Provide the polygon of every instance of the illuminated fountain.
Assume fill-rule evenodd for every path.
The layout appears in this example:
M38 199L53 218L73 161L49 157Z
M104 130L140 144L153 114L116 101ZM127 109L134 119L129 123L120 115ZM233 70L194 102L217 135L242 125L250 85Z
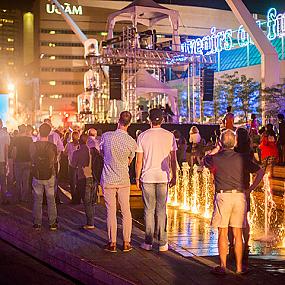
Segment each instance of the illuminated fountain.
M200 204L201 202L198 196L201 190L200 187L199 176L198 169L197 165L194 165L193 168L192 178L191 180L192 184L191 201L191 212L197 214L199 213L200 208Z
M203 217L208 219L211 217L213 202L213 200L214 190L211 184L211 174L209 170L210 169L204 168L202 173L204 189L205 192L203 193L204 195L204 208Z
M190 168L188 163L186 162L185 161L182 165L182 183L181 187L182 191L182 196L181 198L182 202L180 206L181 209L186 210L190 210L189 196L190 186Z
M168 201L168 205L173 206L177 206L180 210L188 211L195 214L200 215L205 218L210 218L213 206L213 186L211 182L211 175L209 170L205 168L203 171L199 171L199 167L195 165L191 170L187 161L182 164L181 170L177 170L177 182L176 186L169 189Z
M258 205L259 206L255 205L255 207L259 207L263 213L264 221L264 234L260 237L254 239L260 241L265 242L273 242L274 238L274 236L270 231L270 225L275 223L277 219L276 205L273 199L273 196L272 191L270 185L270 173L266 173L263 178L263 187L262 189L264 193L264 202ZM257 215L253 221L257 219L261 219L261 215Z
M262 251L263 253L270 247L277 245L281 248L285 248L285 212L283 213L285 206L285 195L282 197L273 196L270 185L270 174L267 173L264 177L263 182L263 187L258 189L252 193L250 198L251 204L251 210L249 216L249 221L251 232L251 244L254 251L258 252ZM204 219L210 219L213 211L214 190L213 179L212 175L208 169L204 168L203 170L196 166L191 169L187 163L183 163L182 167L177 172L177 182L176 186L169 189L168 205L176 208L182 211L194 214ZM278 205L276 205L275 199L279 199Z
M213 177L208 168L200 169L196 165L191 169L187 163L183 163L182 167L177 172L177 185L169 190L169 198L168 202L169 206L174 208L170 212L173 219L171 226L171 232L177 237L177 230L184 232L181 243L185 242L185 224L192 220L191 229L191 233L186 233L189 237L191 246L195 247L195 240L191 240L191 236L194 232L198 235L202 232L207 238L211 237L216 244L215 235L211 234L214 232L209 223L213 209L214 192ZM250 239L249 243L251 253L258 254L285 254L285 190L283 197L273 195L270 185L270 175L268 172L264 177L262 186L251 193L250 200L251 210L249 214L250 234ZM196 216L189 218L188 213ZM209 253L215 248L210 246ZM198 230L197 234L194 229ZM251 183L253 182L251 176Z
M177 178L176 185L173 187L169 189L168 194L168 200L167 198L168 205L174 206L178 206L181 204L178 202L179 198L179 194L181 187L181 171L179 167L177 167Z

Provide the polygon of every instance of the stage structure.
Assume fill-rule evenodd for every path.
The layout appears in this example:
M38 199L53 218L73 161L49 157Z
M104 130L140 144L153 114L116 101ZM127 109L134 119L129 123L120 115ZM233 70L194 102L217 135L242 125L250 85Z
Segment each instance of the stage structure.
M165 74L170 68L175 71L188 70L188 74L192 78L192 82L188 79L188 84L197 85L195 82L200 82L200 72L193 72L206 64L208 66L214 63L214 57L209 55L200 55L185 53L180 51L180 39L178 34L179 20L179 12L168 9L151 0L136 0L125 8L110 15L108 19L108 38L103 48L101 44L99 51L97 39L88 39L69 15L65 12L60 3L56 0L51 0L83 45L85 49L85 59L90 71L86 72L84 80L85 84L85 92L78 97L79 111L82 115L85 114L88 123L92 117L90 112L94 113L97 106L90 101L95 99L102 94L103 85L107 86L105 81L97 75L101 71L108 80L110 69L115 66L120 66L122 71L121 86L121 98L114 99L110 98L109 111L109 121L112 122L116 121L119 114L122 110L129 110L132 114L135 122L138 115L138 98L142 97L150 99L157 98L165 98L164 102L168 102L175 114L174 119L177 122L179 115L177 105L177 90L169 87L165 81ZM156 30L150 30L154 24L163 19L169 19L172 30L172 41L167 44L163 43L157 43ZM194 113L196 109L194 105L195 100L191 100L198 94L196 94L200 87L191 88L192 95L188 87L188 122L192 118L197 117ZM130 25L124 27L120 37L113 38L113 31L116 21L130 21ZM137 85L138 78L143 75L147 79L145 86ZM145 43L151 38L149 45ZM154 100L158 106L159 100ZM193 106L189 105L191 101ZM151 71L154 76L150 75Z

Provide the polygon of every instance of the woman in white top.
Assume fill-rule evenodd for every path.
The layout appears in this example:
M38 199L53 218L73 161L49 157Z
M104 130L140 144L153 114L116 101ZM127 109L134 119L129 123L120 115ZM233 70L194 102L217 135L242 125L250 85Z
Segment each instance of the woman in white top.
M198 163L200 166L200 160L201 162L200 155L198 149L198 147L201 142L201 137L199 131L199 130L196 126L192 126L189 132L189 142L192 146L191 153L191 157L190 162L191 168L194 164L194 162L196 159Z

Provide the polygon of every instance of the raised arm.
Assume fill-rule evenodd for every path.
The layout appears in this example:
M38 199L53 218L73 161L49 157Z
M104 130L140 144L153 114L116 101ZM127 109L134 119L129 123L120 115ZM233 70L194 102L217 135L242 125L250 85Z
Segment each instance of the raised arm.
M169 183L169 187L172 187L176 185L176 181L177 177L176 179L177 166L176 151L171 151L170 154L170 161L171 167L172 177Z
M136 157L136 163L135 167L136 171L136 184L138 189L140 189L140 178L142 170L143 160L143 152L137 152Z

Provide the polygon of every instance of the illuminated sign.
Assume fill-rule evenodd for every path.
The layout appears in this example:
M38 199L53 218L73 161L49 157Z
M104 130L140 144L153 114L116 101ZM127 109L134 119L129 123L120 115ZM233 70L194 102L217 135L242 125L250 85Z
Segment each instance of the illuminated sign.
M224 31L217 31L216 27L212 27L210 31L210 35L205 36L201 38L187 40L187 41L181 44L181 51L186 53L195 54L204 54L208 55L223 51L224 50L232 50L234 41L237 41L238 47L244 47L250 44L254 44L248 33L245 30L242 25L241 25L236 32L231 29L228 29ZM268 11L266 25L267 29L267 38L271 41L276 38L280 38L285 36L285 13L281 14L277 14L276 8L272 8ZM262 22L259 19L256 23L261 29ZM236 38L233 37L234 32L238 33L237 34Z
M74 15L83 15L83 11L82 6L75 6L68 3L63 3L65 4L61 5L64 10L67 14ZM55 5L51 4L46 4L46 12L49 14L53 14L55 13L60 15L61 13L56 7Z

